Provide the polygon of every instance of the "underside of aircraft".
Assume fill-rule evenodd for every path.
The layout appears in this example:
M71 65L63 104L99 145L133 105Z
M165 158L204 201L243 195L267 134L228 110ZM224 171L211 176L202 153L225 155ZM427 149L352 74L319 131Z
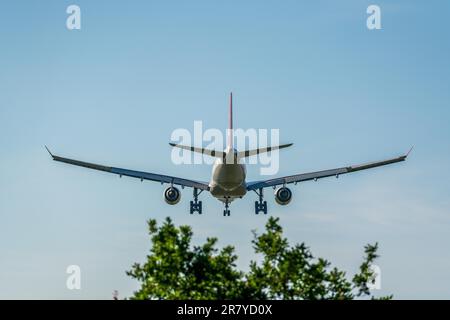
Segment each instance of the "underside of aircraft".
M245 158L285 148L293 144L286 144L255 149L251 150L239 151L233 148L232 94L230 94L229 125L227 146L224 151L213 150L170 143L170 146L192 152L196 152L216 158L210 182L198 181L171 176L107 166L62 157L55 155L46 147L53 160L73 165L111 173L124 176L153 181L169 185L164 192L164 200L171 205L177 204L181 198L181 192L176 186L193 188L193 199L190 203L190 214L203 213L202 202L198 200L200 194L205 191L209 192L212 196L223 202L225 206L223 216L230 216L229 204L235 199L242 198L251 190L259 197L254 206L255 214L267 214L267 203L264 199L263 189L268 188L273 188L276 202L281 205L288 205L292 199L292 192L287 185L330 177L339 177L340 175L400 162L406 160L412 148L405 154L394 158L362 164L354 165L319 171L303 173L263 180L246 182L246 169L241 160Z

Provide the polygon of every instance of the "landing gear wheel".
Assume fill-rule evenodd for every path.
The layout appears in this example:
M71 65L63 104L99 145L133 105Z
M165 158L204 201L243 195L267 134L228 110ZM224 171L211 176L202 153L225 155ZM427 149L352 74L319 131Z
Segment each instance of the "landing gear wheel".
M225 201L225 209L223 213L223 216L230 216L229 203L229 198L227 197Z
M265 214L267 214L267 201L259 201L261 202L255 201L255 214L257 215L261 212Z
M198 195L203 191L198 192L198 188L194 188L194 200L192 201L190 201L190 214L194 214L192 213L197 212L200 214L202 214L202 201L198 201Z
M255 191L258 195L259 197L259 201L255 201L255 214L257 215L261 212L265 214L267 214L268 210L267 209L267 201L263 201L263 189L259 189L259 193Z
M190 201L190 214L194 214L192 213L197 212L200 214L202 214L202 201Z

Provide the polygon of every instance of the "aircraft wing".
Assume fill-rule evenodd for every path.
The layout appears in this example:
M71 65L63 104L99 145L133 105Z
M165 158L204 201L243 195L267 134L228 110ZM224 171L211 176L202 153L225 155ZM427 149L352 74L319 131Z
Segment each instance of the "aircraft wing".
M354 165L338 168L320 171L305 173L294 175L276 178L262 181L251 182L247 183L247 190L257 190L262 188L271 187L287 184L319 179L333 176L338 177L339 175L373 168L386 165L403 161L407 158L412 149L406 154L398 157L385 160L379 161L356 165Z
M46 148L53 160L87 168L111 173L116 174L120 176L126 176L140 179L141 181L146 180L155 181L163 183L168 183L185 187L189 187L196 188L202 190L209 190L209 187L207 183L198 181L191 180L170 176L158 174L132 170L113 167L90 163L72 159L64 158L59 156L53 155L47 147Z

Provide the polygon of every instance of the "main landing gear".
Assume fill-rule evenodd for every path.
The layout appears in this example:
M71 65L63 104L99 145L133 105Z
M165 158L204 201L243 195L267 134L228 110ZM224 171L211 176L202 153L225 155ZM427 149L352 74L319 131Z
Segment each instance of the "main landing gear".
M265 214L267 214L267 201L263 201L263 190L264 189L260 188L258 193L255 189L255 193L259 196L259 201L255 201L255 214L257 215L261 212Z
M195 201L190 201L190 214L194 214L192 213L197 212L200 214L202 214L202 201L198 201L198 197L203 190L202 189L199 193L197 188L194 188L193 194L194 200Z
M229 203L229 197L226 197L225 200L225 209L223 213L223 216L230 216Z

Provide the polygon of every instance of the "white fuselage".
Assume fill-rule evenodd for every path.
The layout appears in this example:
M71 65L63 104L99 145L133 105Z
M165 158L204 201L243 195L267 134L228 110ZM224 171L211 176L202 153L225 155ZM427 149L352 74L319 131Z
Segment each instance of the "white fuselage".
M226 201L230 202L236 198L242 198L246 193L246 168L244 164L240 163L240 159L237 158L237 153L235 149L225 149L226 157L226 162L224 159L218 158L215 162L212 169L212 176L209 185L211 194L215 197L222 201Z

